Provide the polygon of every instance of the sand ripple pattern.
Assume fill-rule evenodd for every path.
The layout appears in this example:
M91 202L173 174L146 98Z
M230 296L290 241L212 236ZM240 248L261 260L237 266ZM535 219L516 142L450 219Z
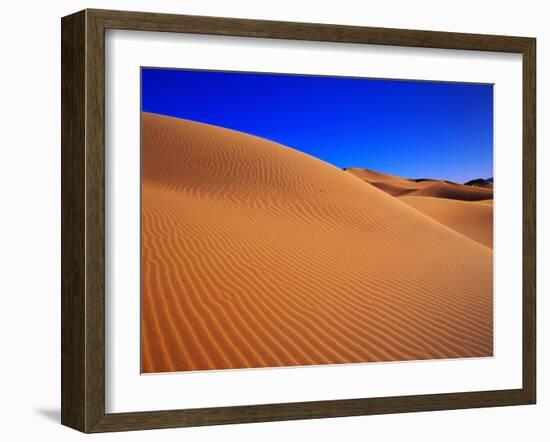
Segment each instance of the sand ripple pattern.
M443 225L358 178L310 156L265 139L201 123L144 113L142 123L142 371L148 373L179 371L489 356L493 353L492 250Z

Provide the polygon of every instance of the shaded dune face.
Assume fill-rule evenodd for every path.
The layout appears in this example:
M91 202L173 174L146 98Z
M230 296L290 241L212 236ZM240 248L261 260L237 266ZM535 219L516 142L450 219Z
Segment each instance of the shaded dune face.
M403 202L430 217L436 221L484 245L492 248L493 240L493 211L492 202L493 195L492 184L485 180L474 180L463 185L448 181L429 179L414 180L361 168L348 168L346 171ZM482 181L488 183L485 189L473 185ZM482 204L486 207L478 207Z
M404 196L399 199L412 207L429 216L444 225L488 247L493 248L493 209L492 200L486 200L477 202L473 202L441 198L417 196Z
M446 182L437 182L429 186L415 191L409 194L412 196L425 196L443 198L467 201L477 201L491 199L493 198L493 190L480 187L474 187L457 184L453 184Z
M492 250L443 225L353 175L288 147L235 131L184 120L144 113L142 117L142 369L145 373L196 370L246 368L488 356L492 355Z
M493 198L492 182L485 186L463 185L449 181L429 179L409 179L379 172L363 168L346 168L347 172L359 178L393 196L401 196L405 195L424 196L470 201L487 200ZM472 183L479 181L473 179Z
M364 168L347 168L345 171L355 176L389 194L393 196L402 196L433 184L433 182L427 181L417 181L393 175L383 173Z
M480 187L490 189L494 188L493 187L493 183L494 182L483 179L475 179L465 183L465 185L467 185L475 187Z

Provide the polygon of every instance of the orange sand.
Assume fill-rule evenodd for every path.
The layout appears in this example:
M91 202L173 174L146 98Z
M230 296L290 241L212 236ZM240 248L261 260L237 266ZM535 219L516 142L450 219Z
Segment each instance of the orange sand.
M462 185L448 181L431 179L415 180L378 172L367 169L349 168L346 171L368 183L393 196L400 197L398 199L442 224L482 244L492 248L493 240L493 184L483 180L473 180L471 185Z
M175 371L488 356L492 355L492 250L429 217L356 176L293 149L243 133L194 122L144 113L142 125L142 370L147 373Z
M433 184L432 180L417 181L393 175L383 173L363 168L349 168L345 171L376 187L393 196L401 196L429 186Z
M409 195L434 197L470 201L474 201L485 200L493 198L493 190L485 188L461 185L459 184L444 182L439 181L431 185L410 193Z
M475 202L457 200L442 198L415 196L405 196L398 199L448 227L488 247L493 248L493 211L492 200Z

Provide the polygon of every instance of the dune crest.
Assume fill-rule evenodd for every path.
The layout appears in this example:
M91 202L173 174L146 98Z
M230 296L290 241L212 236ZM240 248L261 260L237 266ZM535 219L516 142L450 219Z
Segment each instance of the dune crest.
M142 371L148 373L178 371L488 356L492 355L492 250L454 231L355 176L305 154L279 144L231 130L185 120L142 113Z
M487 200L476 202L472 202L452 199L418 196L406 196L398 198L402 201L446 226L488 247L493 248L493 213L492 200Z
M425 196L470 201L493 199L493 184L485 180L473 180L463 185L447 180L430 179L422 178L418 179L404 178L399 176L379 172L364 168L347 168L345 171L380 189L393 196L402 196L407 194L417 196ZM479 184L483 181L484 185Z
M428 186L432 184L432 182L425 180L418 181L401 177L394 175L379 172L364 168L347 168L345 171L355 176L389 194L393 196L401 196L410 193Z
M492 189L448 183L440 181L428 186L410 193L410 196L422 196L443 198L467 201L475 201L491 199L493 198L493 193Z
M479 187L491 189L493 188L493 182L486 179L478 178L480 179L477 179L471 180L465 183L464 184L468 186L477 187Z
M345 171L389 194L442 224L482 244L492 248L493 242L493 184L487 180L472 180L462 185L451 181L432 179L410 179L366 169L354 168L349 168Z

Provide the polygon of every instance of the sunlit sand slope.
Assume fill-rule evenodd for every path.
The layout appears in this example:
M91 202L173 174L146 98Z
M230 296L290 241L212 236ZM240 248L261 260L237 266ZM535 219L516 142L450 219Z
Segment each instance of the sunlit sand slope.
M425 196L443 198L467 201L475 201L491 199L493 198L493 190L485 188L469 186L439 181L431 185L410 193L411 196Z
M492 250L454 231L356 177L312 157L273 142L223 128L144 113L142 125L142 370L147 373L192 370L219 369L488 356L492 354Z
M389 174L379 172L363 168L347 168L345 171L380 189L393 196L402 196L406 195L425 196L470 201L485 200L493 198L493 184L489 183L484 187L480 186L464 185L448 181L433 179L411 179ZM480 180L472 180L475 182Z
M492 248L493 240L493 209L492 205L493 185L485 180L473 180L465 185L442 180L428 179L410 179L362 168L348 168L346 171L385 192L398 198L412 207L429 216L437 221L482 244Z
M474 202L440 198L416 196L404 196L399 199L414 208L443 224L488 247L493 248L493 209L492 200Z
M383 173L364 168L347 168L345 171L376 187L393 196L401 196L434 184L434 182L426 180L417 181L393 175Z

